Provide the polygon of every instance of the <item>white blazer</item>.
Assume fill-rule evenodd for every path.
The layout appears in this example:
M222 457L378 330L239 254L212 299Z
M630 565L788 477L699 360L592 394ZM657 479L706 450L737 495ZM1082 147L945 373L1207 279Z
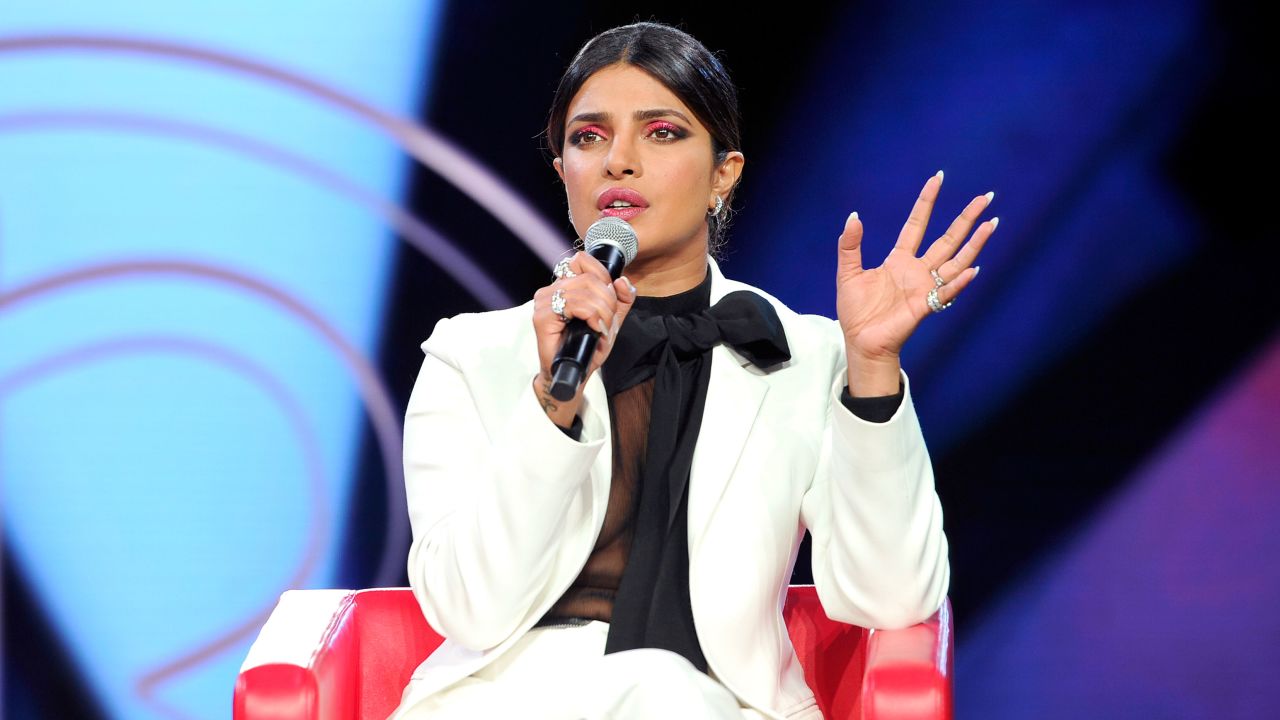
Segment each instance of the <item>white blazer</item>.
M691 468L688 505L691 607L710 673L746 704L773 718L821 718L780 614L804 530L811 531L813 582L828 617L869 628L899 629L923 621L939 609L949 589L948 547L930 459L913 405L909 378L901 372L906 395L892 419L880 424L853 415L838 399L846 381L845 345L838 321L818 315L799 315L759 288L725 278L711 256L711 303L734 290L752 290L773 303L784 326L792 359L763 372L724 343L714 348L702 425ZM417 668L402 697L401 710L490 663L530 629L578 577L602 529L612 470L609 409L598 369L585 384L580 442L568 437L545 415L531 385L539 369L530 301L515 308L442 318L422 346L426 356L410 396L405 422L404 471L413 540L408 558L408 579L428 623L448 639Z

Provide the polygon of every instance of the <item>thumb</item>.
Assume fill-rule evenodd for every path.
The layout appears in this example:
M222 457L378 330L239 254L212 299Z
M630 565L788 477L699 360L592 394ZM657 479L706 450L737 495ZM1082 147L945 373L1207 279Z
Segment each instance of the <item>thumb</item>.
M637 295L637 290L624 274L618 279L614 281L614 285L617 302L612 331L616 334L624 319L631 309Z
M842 282L857 275L863 271L861 255L861 246L863 227L856 211L848 216L843 231L839 237L838 246L838 282Z

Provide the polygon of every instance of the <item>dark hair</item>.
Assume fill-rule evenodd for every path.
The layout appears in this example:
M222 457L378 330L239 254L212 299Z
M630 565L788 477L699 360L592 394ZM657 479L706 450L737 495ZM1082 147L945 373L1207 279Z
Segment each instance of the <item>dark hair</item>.
M602 32L583 45L564 73L552 101L546 131L546 147L553 157L562 157L565 140L566 117L571 100L589 77L599 70L618 63L630 64L644 70L664 85L684 103L710 132L714 167L719 167L730 151L740 150L741 142L737 90L719 59L694 37L675 27L660 23L645 21L618 27ZM719 258L731 215L736 184L724 199L724 206L717 217L707 216L709 227L709 253Z

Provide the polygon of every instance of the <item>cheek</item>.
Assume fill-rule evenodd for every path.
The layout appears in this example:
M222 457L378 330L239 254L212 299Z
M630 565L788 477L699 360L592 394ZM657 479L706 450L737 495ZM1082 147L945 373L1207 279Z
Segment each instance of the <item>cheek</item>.
M678 197L690 204L695 205L701 202L701 195L708 191L710 183L709 175L710 169L694 162L683 162L662 170L662 180L661 184L667 194Z
M564 172L563 181L571 195L575 193L580 194L584 192L589 192L592 186L589 180L593 176L583 162L574 163L572 162L565 162L562 167Z
M697 217L702 213L704 204L704 196L707 191L707 181L695 173L683 171L675 171L664 175L661 179L662 195L663 204L672 212L682 216Z

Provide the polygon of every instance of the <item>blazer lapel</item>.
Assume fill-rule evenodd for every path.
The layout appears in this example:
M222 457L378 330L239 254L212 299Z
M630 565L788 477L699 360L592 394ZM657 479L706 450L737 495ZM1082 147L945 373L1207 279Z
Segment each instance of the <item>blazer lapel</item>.
M737 353L726 343L713 348L704 412L691 465L688 508L690 553L693 553L734 471L768 389L768 383L750 367L750 361ZM707 255L712 274L711 299L712 305L729 292L751 287L725 279L713 258Z
M725 343L713 348L707 395L697 443L691 462L689 493L689 545L692 554L734 471L767 392L768 384L747 360ZM603 525L612 473L612 440L607 395L598 370L588 380L584 388L584 404L603 428L605 442L592 468L591 477L593 487L592 524L598 529ZM732 290L753 290L749 285L726 279L713 258L708 254L707 258L712 274L710 301L712 305Z
M592 545L602 528L607 507L613 470L612 452L613 448L612 429L607 394L598 368L588 380L584 387L584 402L603 429L604 443L594 463L590 474L593 488L592 499L592 526L596 528L596 534L593 538Z

